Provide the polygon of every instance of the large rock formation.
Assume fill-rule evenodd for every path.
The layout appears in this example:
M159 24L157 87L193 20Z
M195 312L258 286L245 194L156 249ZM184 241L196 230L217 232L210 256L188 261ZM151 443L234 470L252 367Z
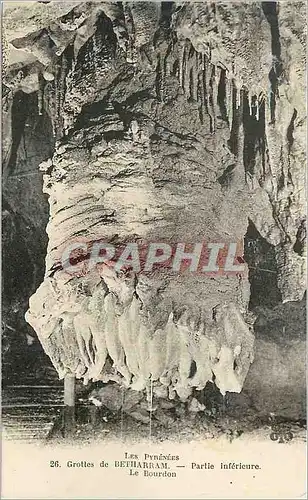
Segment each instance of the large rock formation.
M270 309L291 301L301 303L305 288L305 223L304 172L305 150L305 15L302 2L216 3L131 2L113 3L94 1L60 5L48 4L37 7L36 26L26 8L10 12L5 23L7 44L5 84L7 88L5 158L11 156L13 108L19 94L36 95L38 115L49 117L56 142L53 155L40 164L50 208L45 280L30 300L27 321L33 326L59 374L73 373L85 380L114 380L139 390L154 388L158 394L186 399L194 388L201 391L208 381L214 381L222 393L241 391L255 351L265 352L263 338L254 345L251 310L259 314L258 307ZM209 275L191 272L186 268L177 273L163 267L148 273L124 273L102 264L70 275L63 265L63 254L70 244L90 244L103 240L121 248L127 242L145 245L149 242L183 243L191 250L198 242L243 242L247 273ZM279 343L269 335L266 341L293 352L293 343L282 329ZM22 34L16 35L15 24L21 14L29 26ZM303 362L296 363L297 383L302 384ZM262 373L259 381L252 391L262 393ZM303 350L300 335L295 349ZM286 360L283 370L291 370Z

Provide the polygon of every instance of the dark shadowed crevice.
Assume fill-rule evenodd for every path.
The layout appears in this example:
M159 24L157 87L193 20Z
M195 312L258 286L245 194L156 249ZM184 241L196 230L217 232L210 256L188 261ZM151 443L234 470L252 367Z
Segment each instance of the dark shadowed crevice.
M273 307L282 301L282 297L277 282L277 267L275 255L275 248L262 237L250 219L244 241L244 257L249 269L250 295L250 301L249 305L250 309L260 306Z
M94 34L80 49L77 57L75 69L77 81L83 78L92 71L96 67L103 67L107 61L115 59L117 44L117 39L113 29L112 21L103 13L101 13L96 22L96 29Z
M298 229L296 236L296 241L293 247L294 252L298 254L299 256L303 256L304 254L306 243L306 219L304 219L301 223Z
M286 303L282 303L271 309L267 308L259 308L258 312L258 316L254 324L254 332L260 337L267 338L273 340L278 344L285 344L285 340L304 340L306 336L306 312L305 308L306 300L305 295L301 301L291 301Z
M6 172L3 172L3 177L5 181L14 171L16 166L16 162L18 149L24 133L25 126L31 105L37 98L35 94L26 94L18 90L14 96L13 100L12 111L12 141L10 158L9 159Z
M140 100L146 99L149 91L146 89L135 93L131 95L121 104L114 100L113 101L112 95L118 84L124 81L129 81L134 75L130 72L126 72L124 73L120 73L112 82L106 91L103 98L99 98L90 104L86 104L82 107L82 111L78 116L74 125L74 131L76 131L89 127L94 124L96 125L102 123L107 120L107 115L111 115L116 113L120 114L119 112L124 110L126 106L132 106Z
M170 35L171 31L170 27L175 3L166 1L165 2L161 2L160 6L161 10L160 11L160 17L158 23L158 27L154 35L153 40L154 48L160 43L160 41L168 39Z
M277 2L262 2L262 6L263 12L270 26L271 33L272 63L272 67L269 74L269 79L271 84L270 105L271 118L271 122L274 124L275 120L276 100L278 96L278 89L280 78L282 74L283 70L283 66L281 58L281 47L279 27L278 16L278 7Z
M190 368L189 378L194 378L192 377L196 374L197 370L196 362L193 360L192 360Z
M239 154L239 140L240 126L242 121L243 99L243 91L241 91L241 97L240 99L241 103L239 107L237 107L237 92L240 92L236 87L233 81L232 90L232 110L233 108L232 117L233 117L232 122L230 137L228 142L228 146L231 152L236 156Z
M217 180L219 183L223 188L227 188L231 185L234 174L234 169L235 171L236 164L231 164L225 169L223 173Z
M295 108L289 125L289 126L287 130L288 150L289 154L290 152L294 142L294 138L293 134L294 132L295 120L298 114L296 109Z
M225 69L221 69L220 79L218 87L218 94L217 99L221 117L224 121L228 122L228 118L226 104L226 71Z
M160 54L158 54L157 59L156 73L155 84L156 97L159 102L162 102L163 98L162 91L162 79L163 81L162 67Z
M163 1L165 2L161 2L161 14L159 23L161 28L165 30L169 30L172 18L172 14L174 9L175 2Z
M245 172L249 173L252 177L255 173L256 159L258 152L262 158L262 164L264 164L265 160L266 141L265 136L265 102L263 101L259 104L257 97L253 95L251 107L250 109L248 94L246 91L243 95L243 119L244 139L243 160ZM257 114L257 106L258 108L258 117Z
M30 374L35 378L35 373L39 366L50 366L41 346L37 340L31 344L27 344L27 335L36 339L36 334L23 318L28 307L28 300L44 278L44 268L47 245L46 225L48 221L49 209L48 201L42 190L42 174L39 170L39 164L53 155L55 142L53 137L51 120L45 111L39 116L37 93L28 94L18 93L15 97L12 120L13 128L11 167L9 174L3 187L2 206L2 224L3 228L2 249L2 314L3 328L2 337L5 344L5 348L2 353L3 368L2 373L3 379L12 381L19 376L18 371Z

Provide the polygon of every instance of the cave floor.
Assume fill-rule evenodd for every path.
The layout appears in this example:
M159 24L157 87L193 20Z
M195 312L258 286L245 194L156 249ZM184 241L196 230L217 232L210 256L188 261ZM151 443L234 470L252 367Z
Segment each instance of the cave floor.
M69 442L73 441L82 444L104 441L124 443L149 441L156 444L168 442L173 443L184 443L207 440L222 440L230 443L238 441L248 440L259 441L270 440L275 444L289 443L289 445L302 443L306 443L306 422L302 420L293 421L281 418L274 419L262 416L248 415L236 418L226 414L221 414L214 417L203 414L187 414L172 421L166 417L163 423L156 418L152 418L151 422L140 422L126 414L122 416L110 414L95 422L77 422L74 432L70 435L65 437L61 425L62 419L58 419L48 437L47 442L52 444Z

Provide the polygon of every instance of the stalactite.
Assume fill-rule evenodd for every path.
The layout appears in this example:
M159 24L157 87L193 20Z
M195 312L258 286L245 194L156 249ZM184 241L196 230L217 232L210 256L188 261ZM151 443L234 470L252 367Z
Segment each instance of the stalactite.
M178 77L180 85L188 99L198 103L198 109L200 122L204 123L206 113L210 116L211 125L210 128L212 132L214 129L215 116L217 105L217 97L218 95L219 73L216 77L210 73L213 66L208 66L207 55L196 51L190 42L186 41L179 48L179 59L174 62L172 73ZM212 82L215 78L215 83Z
M185 49L185 44L181 46L180 50L179 67L179 82L182 89L184 86L183 77L184 59Z
M226 100L227 114L230 132L232 130L233 116L233 81L230 75L227 79L226 90Z
M213 103L215 111L215 118L216 116L216 119L219 114L218 98L220 79L221 81L221 68L220 68L217 66L215 66L214 80L213 83L214 87L213 92Z
M63 112L63 107L65 99L66 89L66 81L71 63L70 59L65 50L60 57L58 57L54 67L54 75L48 71L48 83L44 86L49 95L48 109L51 117L54 137L57 137L62 134L66 117Z
M255 120L256 118L257 102L257 98L255 94L253 94L252 97L252 113L251 115Z
M171 71L172 76L176 76L180 83L180 78L179 59L176 58L174 62L173 61L172 72Z
M204 90L203 85L203 70L201 69L200 68L197 77L198 78L197 85L197 100L198 104L199 116L201 124L204 124L205 110Z
M191 62L189 54L190 54L191 47L190 43L186 42L186 48L184 60L184 65L183 72L184 80L183 85L184 91L188 99L190 95L190 70Z
M187 81L188 85L187 94L188 98L196 102L197 100L197 92L198 58L198 54L195 50L192 43L189 48L189 51L187 65Z
M235 101L235 109L237 110L240 108L241 104L241 96L242 86L242 82L236 78L234 81L235 87L236 96Z
M189 94L189 98L194 101L197 101L197 85L196 83L194 67L193 66L190 68L189 81L189 87L190 89Z
M127 50L127 54L126 59L128 63L135 64L137 63L138 52L136 46L136 42L135 38L136 38L134 22L133 15L130 7L128 2L123 2L123 11L125 20L125 24L128 35Z
M46 111L49 115L51 121L53 137L56 137L56 131L57 127L56 120L56 100L55 96L56 88L56 79L52 80L54 81L50 81L45 84L44 89L44 97L43 95L44 103L44 107Z
M164 57L163 66L163 73L164 79L169 76L173 73L174 63L174 61L172 64L174 51L173 43L171 42L170 42L167 49Z
M195 59L192 78L193 82L193 98L198 104L198 109L200 122L203 124L205 119L206 109L206 105L205 98L206 100L205 84L204 80L205 76L205 56L201 53L195 51Z
M59 85L59 89L58 96L59 102L58 106L60 107L60 112L58 116L59 124L62 129L63 127L63 106L65 98L66 86L66 79L69 67L69 62L65 51L64 51L61 58L60 68Z
M252 107L252 96L250 91L248 91L248 96L249 112L250 116L254 115L253 114Z
M255 117L256 115L256 120L259 121L259 112L260 106L258 98L256 101L256 113Z
M61 108L61 83L61 60L59 60L59 64L57 65L57 69L58 69L55 81L55 102L56 100L55 106L56 116L56 120L58 123L58 118L60 114Z
M54 98L53 115L52 117L54 133L55 137L57 137L58 131L58 119L60 112L60 86L59 84L61 67L60 66L60 60L58 59L56 64L55 65L55 73L54 88L54 92L53 96Z
M210 132L214 134L216 127L216 119L215 100L214 100L216 95L216 101L217 99L217 93L215 87L215 66L211 65L208 72L207 73L208 76L207 81L207 109L210 119Z
M157 58L156 72L155 85L156 95L159 102L163 102L163 72L161 59L161 55L162 54L158 53Z
M204 99L205 111L208 116L209 116L210 120L210 133L212 129L212 120L210 114L210 107L209 98L210 86L209 84L210 80L210 76L211 66L205 55L204 54L203 69L203 91Z
M193 68L194 86L194 99L197 103L198 101L198 81L200 69L200 55L196 50L195 53Z
M181 73L182 79L181 78L182 83L182 87L184 91L186 94L187 96L187 69L188 57L188 53L187 42L185 42L183 50L182 59L182 69Z

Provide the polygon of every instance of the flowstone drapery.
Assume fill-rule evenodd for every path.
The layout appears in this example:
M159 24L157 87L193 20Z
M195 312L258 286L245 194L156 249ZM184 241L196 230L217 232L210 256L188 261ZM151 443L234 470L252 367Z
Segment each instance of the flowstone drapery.
M5 87L7 91L6 128L10 128L12 107L17 92L37 94L37 114L50 117L56 142L54 155L40 165L44 175L44 191L49 197L50 212L45 280L31 299L27 320L34 328L60 376L70 372L87 380L114 380L140 390L148 388L150 379L157 393L186 400L193 388L201 390L209 380L215 382L221 392L240 392L253 359L254 337L250 327L249 306L263 276L270 274L268 297L279 303L302 300L305 287L305 233L304 188L305 131L304 100L305 17L302 2L224 3L217 2L177 3L132 2L116 3L94 1L63 6L43 5L44 15L18 37L14 32L14 14L5 27L7 42ZM79 241L91 242L103 239L119 246L128 241L164 241L171 244L181 242L190 245L200 241L245 242L246 274L207 276L187 272L176 275L165 271L146 276L133 274L128 277L105 268L80 276L69 276L61 266L61 258L66 246ZM260 241L267 245L268 251L260 252Z
M139 293L144 284L139 280L121 281L115 274L111 276L94 276L82 279L75 278L54 280L48 277L30 301L30 311L26 318L37 332L45 350L49 355L61 378L71 372L86 382L90 380L107 382L116 381L135 390L150 390L150 382L154 383L154 394L173 399L176 394L185 401L195 388L201 391L208 382L214 381L224 395L226 391L240 392L253 357L254 338L234 304L215 309L215 320L210 321L204 317L203 311L184 310L156 311L156 317L151 314L146 304L147 292ZM145 286L153 287L151 280Z

